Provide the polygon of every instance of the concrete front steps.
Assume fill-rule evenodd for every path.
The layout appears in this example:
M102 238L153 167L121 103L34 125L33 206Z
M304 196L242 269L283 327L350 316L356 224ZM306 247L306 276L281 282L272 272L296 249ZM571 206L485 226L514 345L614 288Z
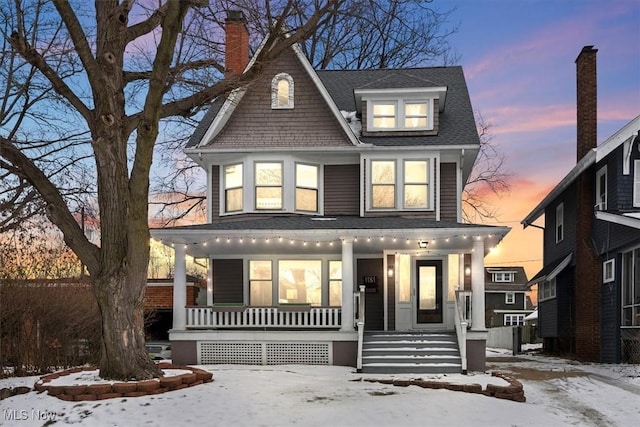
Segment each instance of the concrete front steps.
M362 373L382 373L386 374L407 373L425 373L429 374L448 373L461 373L462 369L457 340L455 332L413 332L365 331L363 344Z

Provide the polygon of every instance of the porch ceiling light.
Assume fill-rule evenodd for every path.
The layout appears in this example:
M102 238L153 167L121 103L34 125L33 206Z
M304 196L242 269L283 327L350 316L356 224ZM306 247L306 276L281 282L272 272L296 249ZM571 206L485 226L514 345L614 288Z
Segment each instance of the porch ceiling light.
M419 242L418 240L418 247L422 249L423 249L427 248L428 244L428 242L424 240L420 240Z

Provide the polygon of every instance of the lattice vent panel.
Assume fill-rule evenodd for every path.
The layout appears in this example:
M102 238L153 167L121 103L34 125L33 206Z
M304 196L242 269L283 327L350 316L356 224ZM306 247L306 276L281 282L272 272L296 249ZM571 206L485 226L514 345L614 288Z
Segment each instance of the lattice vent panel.
M201 364L235 364L258 365L262 364L262 345L259 343L229 343L201 342L200 349Z
M291 364L324 365L329 365L329 344L295 343L267 343L266 353L267 357L267 365Z

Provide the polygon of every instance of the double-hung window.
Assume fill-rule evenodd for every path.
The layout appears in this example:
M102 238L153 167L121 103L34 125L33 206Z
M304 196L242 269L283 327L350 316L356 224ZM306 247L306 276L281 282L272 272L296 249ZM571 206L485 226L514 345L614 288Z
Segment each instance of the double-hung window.
M596 177L596 210L600 210L603 211L607 210L607 168L608 167L604 166L597 172Z
M404 160L404 208L428 208L428 162L425 160Z
M373 128L377 130L394 129L397 127L397 103L392 101L387 101L383 102L374 102L372 110L372 122Z
M538 297L539 301L542 301L555 298L556 296L556 279L555 277L547 281L541 282L539 285L538 293Z
M380 100L370 101L371 105L368 112L371 116L368 125L369 130L374 131L401 131L430 130L433 128L432 123L431 114L433 99L418 100L396 99L394 100Z
M342 306L342 261L338 260L330 260L329 263L329 306Z
M272 270L272 261L268 260L251 260L249 263L249 304L252 306L271 306L272 304L273 287Z
M243 207L243 166L241 162L240 164L229 165L224 167L224 190L225 212L233 212L242 211Z
M633 194L633 207L640 207L640 160L634 160L634 171Z
M564 237L564 204L560 203L556 208L556 217L555 230L556 234L555 237L556 243L560 243Z
M319 170L318 166L299 163L297 162L295 176L296 181L295 198L295 208L297 211L318 212L318 180Z
M395 208L395 184L396 178L395 165L395 161L389 160L371 160L371 207L375 209L390 209Z
M515 293L513 292L508 292L506 293L505 294L505 303L508 304L515 304Z
M404 120L404 127L407 129L411 129L415 128L422 129L427 128L428 122L428 107L426 102L406 102L404 105L405 109Z
M283 196L282 192L283 174L283 164L280 162L255 162L255 206L256 210L281 210L283 206Z
M640 327L640 247L623 254L622 259L622 326L631 326Z

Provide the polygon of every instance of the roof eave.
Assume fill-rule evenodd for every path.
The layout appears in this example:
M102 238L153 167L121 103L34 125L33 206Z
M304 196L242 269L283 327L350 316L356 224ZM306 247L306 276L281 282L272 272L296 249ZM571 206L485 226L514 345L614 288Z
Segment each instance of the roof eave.
M576 165L547 195L521 222L524 229L534 223L544 212L547 206L556 198L561 194L586 170L596 162L596 149L594 148L589 151Z

